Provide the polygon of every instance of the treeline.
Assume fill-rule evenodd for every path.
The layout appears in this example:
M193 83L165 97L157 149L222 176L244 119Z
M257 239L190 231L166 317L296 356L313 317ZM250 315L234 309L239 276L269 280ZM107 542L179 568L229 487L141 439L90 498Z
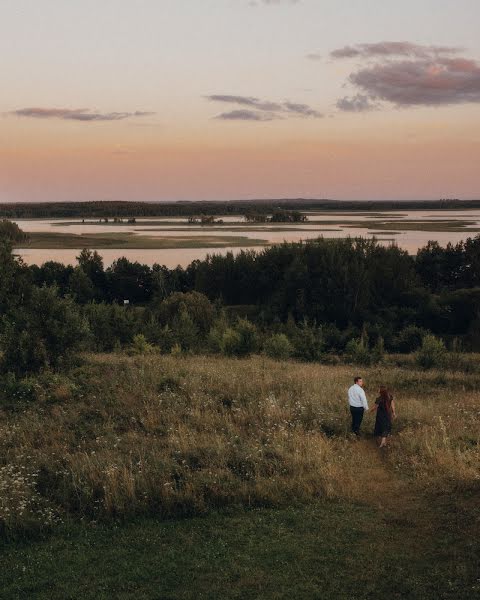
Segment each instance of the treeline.
M472 209L480 208L480 200L465 201L454 199L447 199L435 201L339 201L324 199L299 199L237 200L217 202L213 201L152 202L110 201L78 202L16 203L0 203L0 217L12 219L25 218L87 218L126 217L199 216L203 214L216 215L243 215L249 213L257 213L270 214L277 208L288 210L380 211L397 210L413 210Z
M413 258L397 247L383 247L374 240L359 239L325 240L284 244L256 252L210 256L206 260L193 262L186 268L171 269L158 265L152 267L120 258L106 269L98 252L82 250L75 267L49 261L41 266L26 266L12 254L12 241L5 236L0 239L0 350L3 370L19 373L57 366L72 352L80 348L104 351L126 348L133 352L214 352L240 356L259 351L278 357L293 356L303 360L332 360L334 356L343 354L361 362L380 360L384 352L410 352L418 350L426 340L432 353L441 353L444 342L454 350L480 350L480 236L445 248L432 241ZM437 343L432 334L443 340Z

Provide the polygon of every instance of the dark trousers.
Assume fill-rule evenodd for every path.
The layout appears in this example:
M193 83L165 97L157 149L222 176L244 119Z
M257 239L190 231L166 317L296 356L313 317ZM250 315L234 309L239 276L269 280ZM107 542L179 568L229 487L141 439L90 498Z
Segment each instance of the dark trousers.
M352 418L352 422L351 429L352 433L358 436L360 432L360 427L363 419L364 413L364 407L356 407L350 406L350 410Z

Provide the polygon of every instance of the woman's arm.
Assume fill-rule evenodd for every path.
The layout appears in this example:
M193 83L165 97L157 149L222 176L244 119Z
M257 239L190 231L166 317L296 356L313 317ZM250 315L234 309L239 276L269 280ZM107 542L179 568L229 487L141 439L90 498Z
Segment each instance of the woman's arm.
M391 405L392 413L393 418L396 418L396 412L395 403L392 399Z

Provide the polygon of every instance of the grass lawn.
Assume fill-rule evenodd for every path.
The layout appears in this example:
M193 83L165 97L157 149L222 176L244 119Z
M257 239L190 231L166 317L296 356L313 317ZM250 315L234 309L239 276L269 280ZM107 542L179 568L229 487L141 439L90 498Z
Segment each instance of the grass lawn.
M324 501L305 507L281 509L261 509L162 522L150 519L119 526L77 526L60 530L47 540L28 543L16 543L2 549L2 598L89 599L131 598L140 599L248 598L345 599L381 598L456 599L480 597L480 585L458 547L458 530L439 520L435 538L424 537L424 530L414 521L397 517L392 512L357 504Z

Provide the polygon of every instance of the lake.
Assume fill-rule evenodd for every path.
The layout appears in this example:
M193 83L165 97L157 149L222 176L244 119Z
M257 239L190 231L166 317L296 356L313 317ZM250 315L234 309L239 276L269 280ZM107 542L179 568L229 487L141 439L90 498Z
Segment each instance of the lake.
M225 225L202 226L188 224L185 218L157 218L137 219L135 223L106 224L91 220L84 223L79 219L66 220L36 219L15 221L26 233L36 232L74 234L131 233L135 235L171 239L173 243L175 237L189 235L199 247L191 248L157 249L125 249L101 248L97 251L103 256L106 266L123 255L130 260L152 265L157 262L171 268L178 265L185 266L196 259L202 259L213 253L237 252L250 248L248 240L267 240L268 244L306 240L322 236L326 238L343 238L347 236L377 237L384 245L393 243L413 254L430 240L436 240L443 245L449 242L456 243L470 236L474 236L480 228L480 214L478 210L457 210L374 212L307 212L309 221L303 224L293 224L281 223L254 225L243 222L240 216L216 217L223 219ZM29 264L41 264L51 259L66 264L74 264L82 245L80 240L78 249L44 249L22 248L15 251ZM228 240L219 248L202 247L202 238L213 235L230 236L247 236L245 246L228 246ZM262 250L256 245L255 250Z

